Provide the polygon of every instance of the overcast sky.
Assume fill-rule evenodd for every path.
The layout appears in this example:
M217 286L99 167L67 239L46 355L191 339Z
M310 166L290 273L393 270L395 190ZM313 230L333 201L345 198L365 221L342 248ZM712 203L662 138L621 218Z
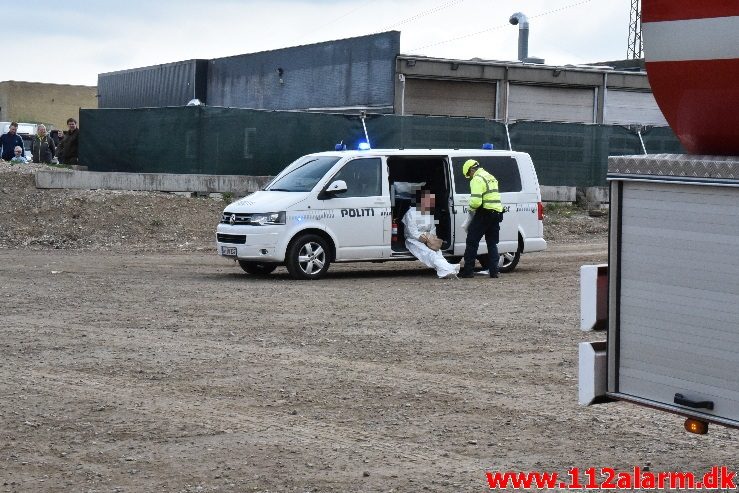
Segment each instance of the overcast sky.
M530 19L530 55L543 58L550 64L574 64L626 58L630 0L277 0L265 1L243 0L81 0L57 3L42 1L27 7L16 5L10 10L23 17L22 29L16 25L5 37L5 58L0 67L0 79L67 84L96 85L100 73L198 58L209 59L357 36L390 30L401 30L401 53L464 59L516 60L518 28L507 23L510 15L520 10Z

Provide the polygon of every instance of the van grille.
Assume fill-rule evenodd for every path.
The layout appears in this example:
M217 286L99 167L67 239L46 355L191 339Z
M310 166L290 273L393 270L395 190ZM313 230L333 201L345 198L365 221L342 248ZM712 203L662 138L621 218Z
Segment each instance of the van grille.
M217 233L217 238L218 242L224 243L237 244L246 244L246 235L236 235Z
M251 218L251 214L240 214L234 213L224 212L220 222L223 224L231 224L231 217L234 216L234 225L241 225L250 224Z

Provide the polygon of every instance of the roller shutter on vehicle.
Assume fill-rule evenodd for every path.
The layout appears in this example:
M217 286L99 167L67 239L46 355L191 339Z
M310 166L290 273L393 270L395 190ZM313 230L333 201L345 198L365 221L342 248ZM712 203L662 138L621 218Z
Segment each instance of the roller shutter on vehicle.
M554 86L543 86L511 84L509 88L508 105L508 120L531 120L594 123L595 88L577 88Z
M407 78L405 83L404 102L404 114L409 115L464 116L476 117L496 118L496 84L494 83Z
M609 390L627 398L690 415L709 417L739 425L739 254L739 187L631 181L613 182L612 195L617 194L618 221L613 221L611 250L618 250L616 265L620 284L611 295L616 322L612 321L609 354L611 368L616 370L609 384ZM678 394L691 403L713 402L713 410L701 404L695 408L679 404L675 399Z
M668 126L668 125L651 92L641 92L609 89L606 94L604 119L604 123L609 124L636 124L662 126Z

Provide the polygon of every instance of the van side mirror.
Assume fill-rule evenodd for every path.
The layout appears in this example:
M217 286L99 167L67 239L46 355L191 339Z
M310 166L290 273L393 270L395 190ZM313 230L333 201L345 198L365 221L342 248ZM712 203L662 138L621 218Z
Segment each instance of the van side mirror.
M323 200L332 198L336 195L343 193L345 193L348 189L346 182L343 180L335 180L321 193L319 194L318 199Z
M327 187L326 192L330 194L336 194L346 192L348 189L346 182L343 180L336 180Z

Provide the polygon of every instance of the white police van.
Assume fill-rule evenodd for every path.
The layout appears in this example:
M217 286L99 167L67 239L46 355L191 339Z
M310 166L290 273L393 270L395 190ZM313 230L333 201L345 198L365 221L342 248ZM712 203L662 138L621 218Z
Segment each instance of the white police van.
M545 250L546 242L543 238L543 209L537 176L530 156L526 153L488 150L418 150L414 149L372 150L320 152L301 157L282 171L263 189L234 202L225 208L216 232L218 254L232 258L249 274L267 275L283 264L294 279L318 279L324 275L332 262L414 260L405 246L401 219L411 204L413 191L421 186L436 194L437 235L444 241L443 255L456 263L464 254L466 233L462 226L467 217L470 197L469 180L462 175L462 164L473 158L498 179L505 212L500 232L500 272L510 272L518 265L521 254ZM478 260L485 265L487 248L483 238L478 251Z

